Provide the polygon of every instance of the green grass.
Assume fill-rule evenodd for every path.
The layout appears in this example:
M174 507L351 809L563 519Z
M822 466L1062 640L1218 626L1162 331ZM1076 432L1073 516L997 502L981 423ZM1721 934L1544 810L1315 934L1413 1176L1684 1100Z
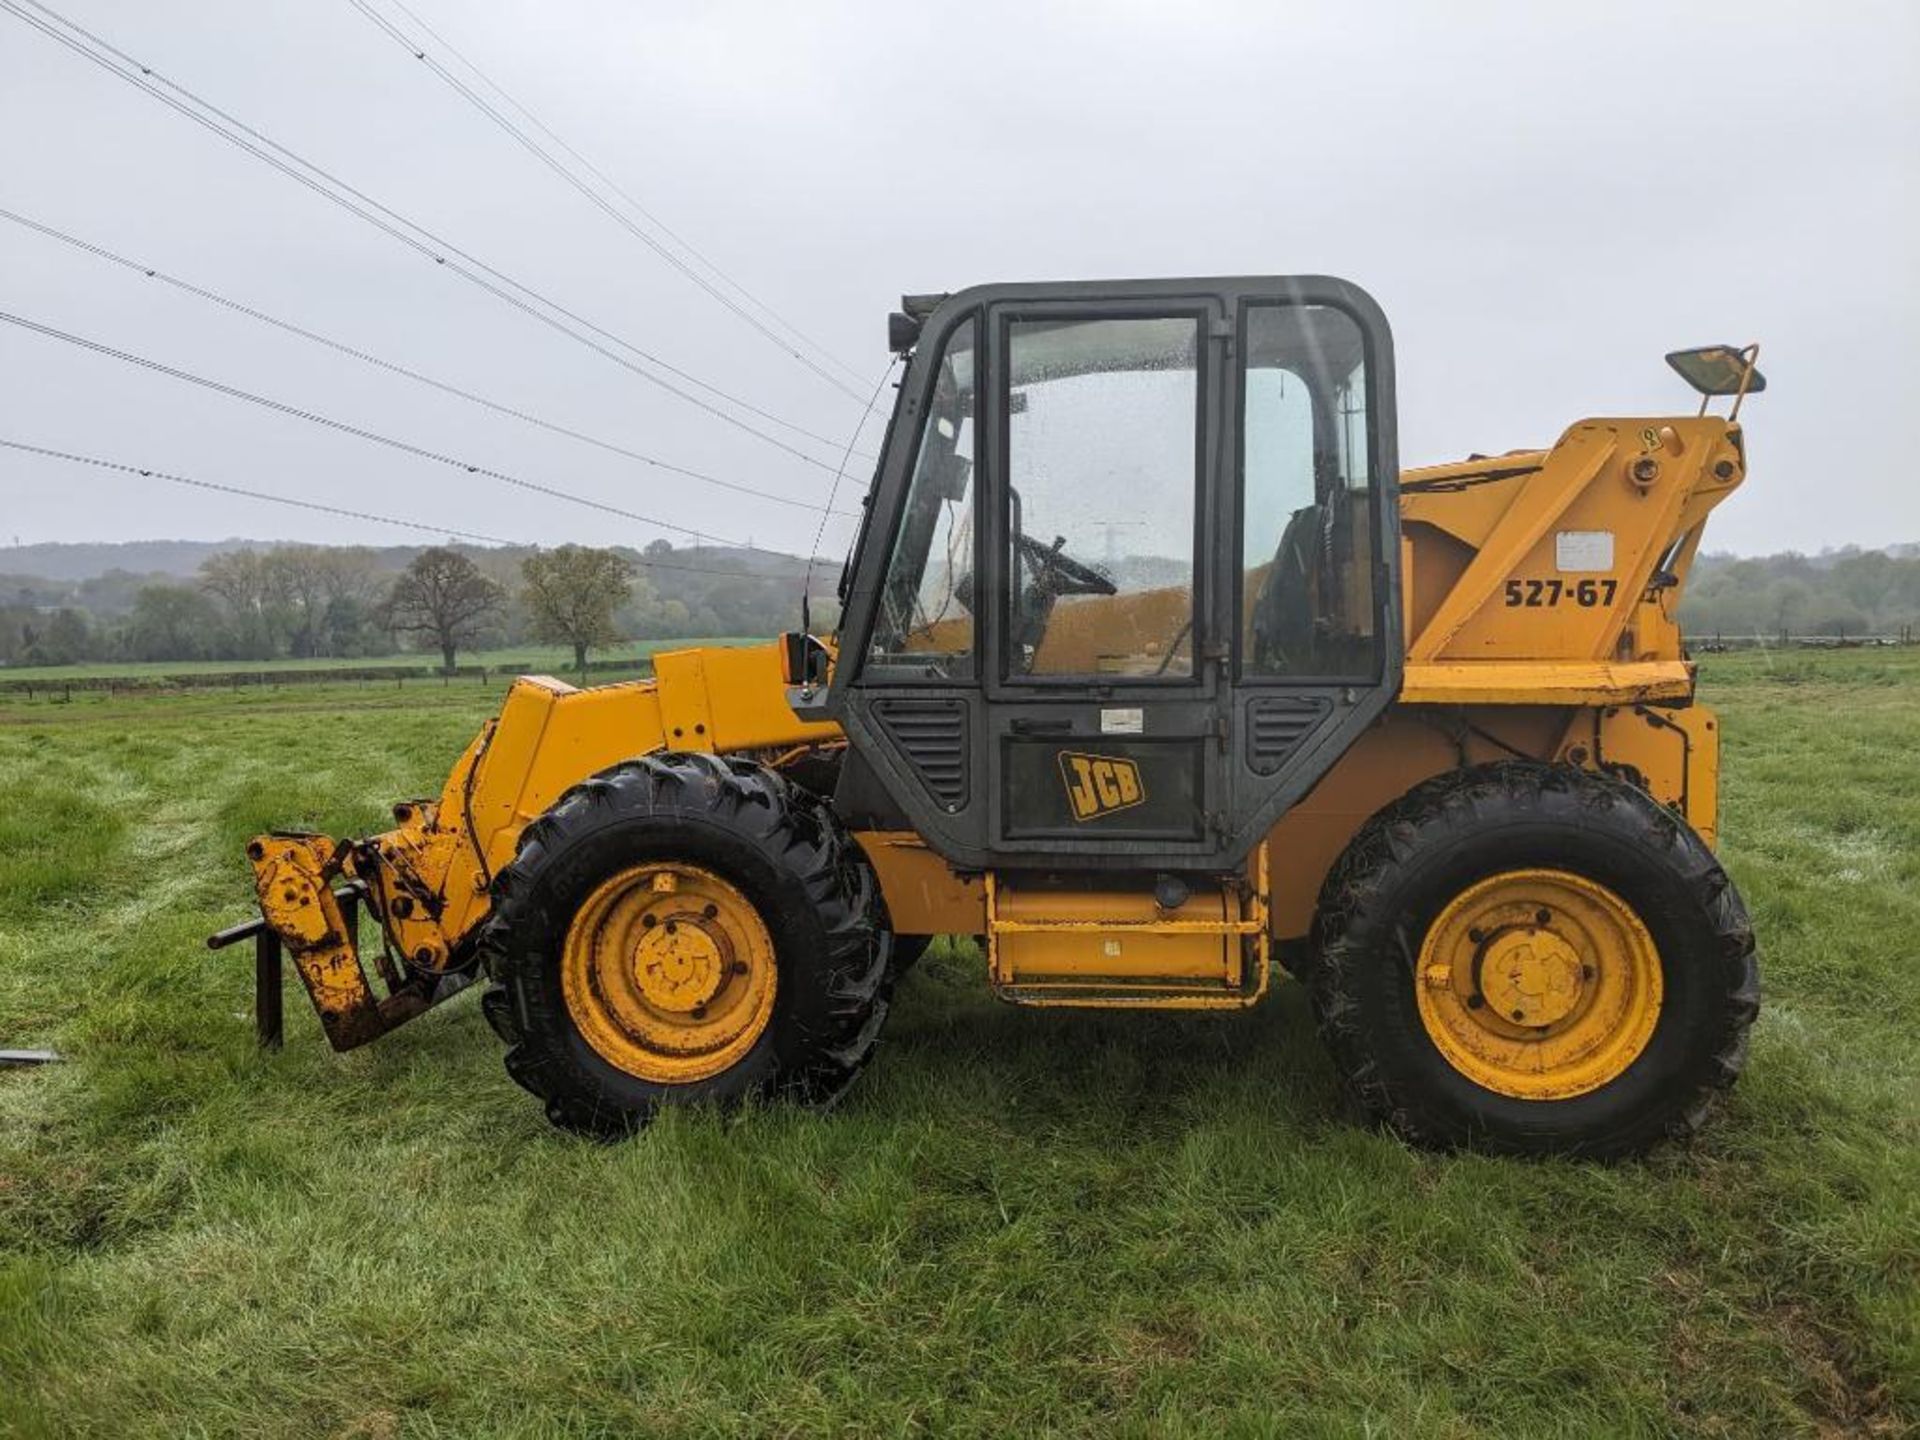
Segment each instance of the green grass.
M71 665L0 667L0 681L75 681L98 678L155 680L173 676L239 673L253 675L333 669L364 669L439 666L438 653L408 652L388 656L353 659L279 659L252 661L85 662ZM574 665L571 648L531 644L492 650L462 651L456 656L458 665L563 674ZM660 651L694 646L757 643L744 637L631 641L589 654L594 664L647 657Z
M332 1056L297 994L283 1054L253 1050L246 956L205 952L203 935L247 911L243 840L269 823L366 831L394 798L431 791L498 691L321 687L0 709L0 1045L57 1044L70 1064L0 1074L0 1433L23 1436L932 1435L1820 1435L1909 1433L1920 1410L1920 655L1711 656L1705 683L1726 716L1725 852L1760 926L1767 998L1746 1077L1699 1143L1618 1168L1422 1155L1347 1123L1295 988L1232 1020L1025 1012L992 1001L970 947L937 949L903 985L882 1053L839 1113L675 1114L633 1143L603 1147L555 1134L500 1069L497 1044L467 997L353 1056Z

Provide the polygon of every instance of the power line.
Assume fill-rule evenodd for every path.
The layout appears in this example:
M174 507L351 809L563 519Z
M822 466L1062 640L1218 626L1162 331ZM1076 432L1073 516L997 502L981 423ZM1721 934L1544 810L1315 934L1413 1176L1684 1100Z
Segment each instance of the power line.
M699 538L714 537L736 546L742 544L709 531L667 521L467 461L281 401L276 400L82 337L9 312L0 311L0 321L213 391L472 474L484 476L514 486L663 529Z
M45 457L174 483L348 518L493 544L508 545L514 543L501 538L441 525L435 525L263 492L232 485L40 446L0 437L0 447Z
M48 458L94 467L326 514L507 547L521 547L526 543L438 524L405 519L265 492L148 467L130 464L0 437L0 447ZM646 568L746 579L772 579L749 572L655 560L640 555L631 562Z
M864 377L827 348L807 335L662 220L630 192L568 142L494 80L403 0L391 0L393 7L405 15L490 90L661 233L693 257L702 266L790 334L855 381Z
M365 0L347 0L350 4L416 60L424 64L469 104L644 245L778 348L856 402L862 397L854 389L804 353L695 270L647 230L632 221L602 195L533 140L507 116L469 86Z
M788 421L688 373L500 271L337 177L36 0L0 0L0 8L211 132L488 293L697 408L820 470L832 471L834 467L618 355L555 318L557 314L675 376L760 417L823 445L838 447L839 442ZM24 3L74 33L66 34L21 8Z
M815 513L827 513L827 506L734 482L687 468L548 420L424 374L274 316L0 206L0 217L94 256L309 341L528 424L694 480ZM835 510L833 514L851 516L854 512Z

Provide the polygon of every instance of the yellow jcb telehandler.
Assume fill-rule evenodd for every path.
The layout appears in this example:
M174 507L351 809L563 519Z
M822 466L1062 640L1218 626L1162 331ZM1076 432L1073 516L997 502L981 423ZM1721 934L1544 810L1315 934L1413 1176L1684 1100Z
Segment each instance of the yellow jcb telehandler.
M1763 387L1753 348L1709 347L1667 357L1703 397L1732 396L1730 413L1580 420L1549 447L1400 472L1389 326L1365 292L1333 278L1296 277L991 286L906 300L889 333L906 365L829 639L798 631L765 646L664 652L650 681L585 689L524 677L456 763L439 797L396 805L394 829L362 840L274 832L249 844L261 917L212 939L256 941L262 1037L277 1041L280 956L289 952L336 1049L366 1043L479 979L511 1073L562 1127L627 1133L666 1105L784 1095L816 1106L838 1100L874 1052L900 974L933 935L979 936L992 991L1018 1005L1243 1009L1266 995L1277 964L1304 981L1333 1062L1362 1108L1412 1142L1520 1153L1627 1154L1692 1129L1740 1070L1759 995L1754 940L1741 902L1714 854L1719 737L1673 616L1710 511L1745 478L1740 400Z

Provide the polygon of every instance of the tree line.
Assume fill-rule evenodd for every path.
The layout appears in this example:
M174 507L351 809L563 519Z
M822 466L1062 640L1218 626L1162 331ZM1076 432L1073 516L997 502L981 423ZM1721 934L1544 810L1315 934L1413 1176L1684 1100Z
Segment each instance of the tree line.
M113 572L77 583L17 575L0 577L0 665L52 665L107 661L235 661L381 657L414 648L452 665L460 652L539 641L569 646L582 666L590 652L624 641L774 634L797 623L797 602L804 565L797 557L718 547L675 548L661 539L642 552L621 548L434 547L417 551L289 544L229 551L206 558L193 578ZM1900 635L1920 628L1920 546L1887 551L1852 548L1811 556L1793 552L1750 558L1707 554L1698 559L1678 613L1693 638L1805 635L1829 636Z
M535 642L566 645L583 668L590 653L626 641L771 634L795 624L803 565L796 557L718 547L676 549L663 539L640 551L570 545L552 548L437 546L417 551L288 544L234 550L207 557L192 578L115 572L79 583L21 576L0 577L0 665L54 665L109 661L235 661L372 658L416 649L452 667L461 652Z
M1752 558L1704 554L1696 564L1678 613L1684 632L1693 638L1809 636L1900 636L1920 628L1920 552L1920 546L1899 546L1890 551L1849 547L1813 556L1792 552Z

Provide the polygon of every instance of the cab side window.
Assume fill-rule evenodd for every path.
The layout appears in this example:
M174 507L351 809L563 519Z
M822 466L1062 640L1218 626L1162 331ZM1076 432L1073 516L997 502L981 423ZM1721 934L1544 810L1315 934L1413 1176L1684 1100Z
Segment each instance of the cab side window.
M1371 679L1380 669L1373 587L1375 553L1364 339L1358 325L1341 310L1325 306L1263 304L1247 306L1242 315L1240 669L1245 678Z

